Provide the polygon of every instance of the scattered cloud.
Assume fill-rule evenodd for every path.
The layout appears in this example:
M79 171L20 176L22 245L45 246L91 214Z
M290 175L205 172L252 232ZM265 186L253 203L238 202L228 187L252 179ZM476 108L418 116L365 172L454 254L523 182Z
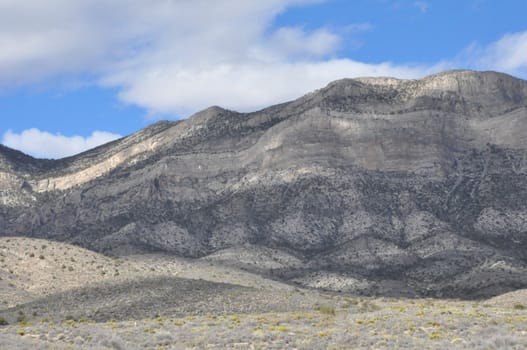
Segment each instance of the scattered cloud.
M113 133L101 131L94 131L89 137L75 136L65 136L59 133L54 134L34 128L25 130L18 134L10 130L4 134L1 143L7 146L39 158L61 158L77 154L114 140L122 136Z
M2 0L0 7L0 88L26 84L56 76L90 76L99 86L117 88L119 97L123 102L145 108L154 119L160 116L185 117L198 110L215 104L242 111L252 110L300 96L333 80L348 77L385 75L406 78L416 78L445 69L461 66L456 60L421 65L384 62L368 63L338 56L344 42L349 45L350 33L371 30L371 23L359 23L340 28L273 27L273 20L289 7L308 5L320 1L312 0L277 0L257 1L235 0L169 0L134 1L122 0L49 0L44 3L36 2L31 5L15 0ZM525 77L527 33L515 33L485 47L475 45L464 51L461 67L496 69ZM429 11L429 1L414 1L414 5L423 12Z
M255 109L296 97L338 78L366 75L396 75L404 77L417 77L430 72L430 68L384 62L369 64L349 59L336 58L344 37L349 37L349 31L357 32L372 29L368 23L350 24L349 28L317 28L310 30L300 27L272 27L273 19L288 7L312 4L320 1L308 0L269 0L265 1L217 0L213 4L208 0L153 0L148 2L120 0L50 0L43 4L37 3L30 6L14 0L4 0L0 4L0 87L27 84L54 76L69 75L91 75L101 86L117 88L121 101L146 108L154 119L159 115L185 117L198 110L216 104L239 110Z
M326 29L321 29L308 33L304 29L297 27L282 27L275 31L268 42L260 49L263 56L267 52L271 52L283 59L299 57L299 58L314 57L312 58L323 57L334 52L339 45L341 38L337 35Z
M430 3L429 3L425 1L415 1L414 4L414 6L418 8L422 13L427 13L430 7Z
M495 42L483 47L479 45L475 44L466 49L462 56L465 58L468 56L468 61L472 62L472 65L479 69L489 69L506 72L521 77L527 78L527 31L522 32L510 33L505 35Z
M270 0L266 1L218 0L213 4L208 0L154 0L150 1L106 0L52 0L28 4L13 0L2 0L0 7L0 85L27 84L56 75L90 73L98 75L125 69L133 62L139 63L148 57L152 63L162 60L175 60L186 64L213 61L243 59L249 47L266 39L266 30L272 19L287 7L318 2L313 0Z

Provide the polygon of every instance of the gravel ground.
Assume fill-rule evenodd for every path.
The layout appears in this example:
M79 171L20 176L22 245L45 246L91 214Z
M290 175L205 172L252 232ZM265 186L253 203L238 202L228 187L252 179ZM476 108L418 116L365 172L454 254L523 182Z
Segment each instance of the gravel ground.
M96 322L89 319L54 321L44 319L20 322L0 328L0 348L5 349L483 349L525 349L527 345L527 310L519 306L511 308L494 307L483 303L470 303L457 301L362 299L336 296L332 298L327 296L321 299L325 304L314 305L311 309L301 304L296 312L236 313L222 314L211 305L213 313L205 314L201 311L187 311L190 315L183 317L162 316L135 320ZM242 298L251 296L247 294L236 300L240 304L256 302Z

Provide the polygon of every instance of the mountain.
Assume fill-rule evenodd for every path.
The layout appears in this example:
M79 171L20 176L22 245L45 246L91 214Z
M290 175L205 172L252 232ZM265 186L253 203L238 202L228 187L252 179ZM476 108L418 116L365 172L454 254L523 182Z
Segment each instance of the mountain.
M104 253L122 255L155 251L219 262L305 286L366 294L479 298L527 287L527 81L496 72L450 71L417 80L402 80L391 78L342 79L299 99L251 113L239 113L214 106L179 122L160 122L134 134L73 157L57 160L39 160L0 145L0 235L54 239Z

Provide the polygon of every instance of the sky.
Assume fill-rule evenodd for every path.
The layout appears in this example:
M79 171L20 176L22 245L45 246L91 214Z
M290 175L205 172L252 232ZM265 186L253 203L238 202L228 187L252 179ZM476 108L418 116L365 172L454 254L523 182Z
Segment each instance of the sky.
M527 80L527 0L187 0L0 0L0 143L40 158L59 158L72 155L136 131L159 120L187 118L197 111L213 105L240 111L250 111L294 99L338 79L365 76L389 76L412 79L451 69L497 70Z

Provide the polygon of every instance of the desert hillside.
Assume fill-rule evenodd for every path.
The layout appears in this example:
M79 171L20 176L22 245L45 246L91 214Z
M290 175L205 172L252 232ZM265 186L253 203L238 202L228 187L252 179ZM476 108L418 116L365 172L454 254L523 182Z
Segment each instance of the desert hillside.
M112 258L67 244L39 239L21 238L2 238L0 242L0 303L0 347L11 349L204 349L285 349L348 349L351 343L358 349L400 349L409 348L432 349L524 349L527 342L527 306L522 290L483 301L360 297L342 293L333 293L295 287L261 277L223 264L219 256L210 261L192 260L157 254Z

